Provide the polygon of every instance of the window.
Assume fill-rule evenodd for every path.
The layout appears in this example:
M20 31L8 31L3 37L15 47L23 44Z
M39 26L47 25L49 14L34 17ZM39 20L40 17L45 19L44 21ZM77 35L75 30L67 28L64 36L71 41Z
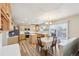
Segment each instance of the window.
M50 34L53 33L55 33L56 30L56 35L58 39L62 41L63 40L69 39L68 38L68 22L66 23L59 24L51 25L50 26L49 30Z

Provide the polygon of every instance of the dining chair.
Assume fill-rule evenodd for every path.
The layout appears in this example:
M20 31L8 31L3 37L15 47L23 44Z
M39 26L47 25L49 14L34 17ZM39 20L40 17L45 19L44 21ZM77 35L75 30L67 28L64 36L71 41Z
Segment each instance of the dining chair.
M55 51L56 51L56 47L57 41L57 37L54 37L52 43L51 47L52 51L53 54L53 47L55 47Z
M37 37L37 42L36 46L39 52L39 48L40 46L42 50L43 44L42 46L41 38L39 37Z
M44 34L41 34L41 38L45 37L44 36Z
M37 38L37 43L36 47L39 52L39 47L41 50L42 55L48 56L47 55L47 50L44 49L44 45L43 45L40 37Z

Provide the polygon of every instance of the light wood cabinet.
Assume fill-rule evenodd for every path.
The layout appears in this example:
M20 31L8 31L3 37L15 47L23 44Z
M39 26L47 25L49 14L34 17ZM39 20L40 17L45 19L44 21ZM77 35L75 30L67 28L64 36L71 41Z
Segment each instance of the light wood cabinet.
M8 40L8 45L14 44L18 43L18 36L14 37L10 37Z
M37 36L37 34L33 34L31 35L30 36L30 40L32 44L36 44Z
M19 37L19 41L25 40L26 39L24 34L20 34Z
M9 31L10 30L11 22L11 11L10 4L8 3L0 3L0 30L3 31Z
M0 30L1 28L1 3L0 5Z

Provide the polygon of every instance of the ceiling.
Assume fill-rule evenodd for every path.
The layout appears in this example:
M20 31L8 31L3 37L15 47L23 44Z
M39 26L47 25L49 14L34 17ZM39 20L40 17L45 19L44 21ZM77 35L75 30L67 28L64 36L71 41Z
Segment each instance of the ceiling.
M11 4L12 8L11 6L12 10L12 16L14 17L12 17L14 21L18 24L39 24L44 22L48 20L53 20L66 17L69 16L74 15L79 13L79 4L75 3L69 3L71 4L66 3L62 4L63 3L15 3Z

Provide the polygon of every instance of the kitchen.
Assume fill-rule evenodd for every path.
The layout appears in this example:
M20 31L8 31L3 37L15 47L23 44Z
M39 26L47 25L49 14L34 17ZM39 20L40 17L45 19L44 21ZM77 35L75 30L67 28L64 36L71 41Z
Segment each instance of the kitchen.
M24 3L3 3L1 4L0 2L0 50L1 54L0 55L7 56L5 55L20 56L67 56L67 55L69 56L76 55L78 51L79 47L78 43L79 41L79 35L78 37L79 33L79 27L77 27L79 20L78 21L79 17L79 16L78 12L79 8L75 6L79 5L79 4L67 4L57 3L59 4L55 3L48 3L44 4L40 3L39 4L37 3L35 4L31 3L27 4L29 3L22 4ZM71 5L73 7L70 9ZM72 9L74 10L71 11L71 9ZM55 42L54 40L55 38ZM74 45L73 43L74 41ZM77 9L74 9L75 8ZM40 40L42 41L39 41Z

